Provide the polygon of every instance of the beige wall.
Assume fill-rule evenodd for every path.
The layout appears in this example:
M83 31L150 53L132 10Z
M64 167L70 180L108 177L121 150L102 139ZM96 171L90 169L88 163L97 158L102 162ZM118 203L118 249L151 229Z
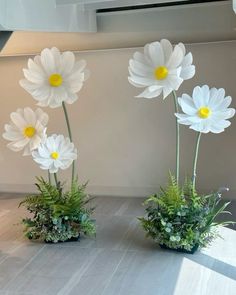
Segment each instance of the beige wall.
M172 96L168 97L164 102L160 98L151 100L133 98L140 91L127 82L127 69L128 61L134 51L133 49L120 49L118 50L83 52L77 54L77 58L83 58L87 60L91 75L81 92L79 100L72 106L68 107L72 122L75 141L79 149L79 174L81 181L90 180L88 190L95 194L144 196L157 190L159 186L165 184L168 169L174 169L175 153L175 131ZM201 173L196 181L200 190L210 190L227 185L232 189L228 196L236 199L236 159L235 155L236 145L236 123L234 119L230 128L220 135L203 135L200 150L199 169ZM234 107L236 98L236 41L232 42L191 45L187 48L193 52L197 73L193 80L184 83L178 93L185 91L190 92L195 85L209 84L210 87L225 87L228 95L232 95ZM35 101L18 85L18 81L22 76L22 68L26 65L27 57L0 58L0 94L1 100L0 127L2 132L4 123L8 121L10 112L19 107L30 106L35 108ZM0 139L0 191L31 191L35 175L44 174L29 157L23 157L18 153L13 153L6 148L4 139ZM184 126L181 130L182 145L181 149L182 177L191 172L193 147L196 134ZM52 110L45 109L50 115L49 133L54 132L67 134L61 109Z

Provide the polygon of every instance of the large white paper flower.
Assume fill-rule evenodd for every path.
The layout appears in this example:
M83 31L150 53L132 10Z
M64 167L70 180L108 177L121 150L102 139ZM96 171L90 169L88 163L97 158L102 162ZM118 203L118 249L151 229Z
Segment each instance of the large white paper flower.
M137 51L129 62L129 71L130 75L128 79L131 84L137 87L145 87L145 90L136 97L153 98L159 96L163 91L163 99L167 97L173 90L178 90L182 82L193 77L195 73L195 66L191 64L193 59L191 53L186 54L185 46L181 43L173 47L169 41L163 38L160 42L155 42L145 45L144 50L144 54Z
M180 105L184 114L176 114L179 124L190 125L190 128L196 131L204 133L212 132L213 133L220 133L231 124L228 119L232 118L235 114L235 109L231 108L228 108L232 100L230 96L225 97L225 90L222 88L218 89L214 88L209 89L208 85L205 85L201 87L198 86L194 88L193 93L191 98L188 94L183 94L182 97L178 98L179 105Z
M11 122L4 126L5 131L3 134L3 138L11 142L7 146L12 150L16 152L24 149L23 155L30 155L39 145L46 137L46 126L48 122L48 115L39 108L34 112L31 108L27 107L23 109L19 109L15 112L12 112L10 116Z
M24 75L26 79L20 80L20 85L28 92L32 95L34 99L38 101L38 105L43 107L48 106L52 108L60 107L64 101L65 102L71 104L78 99L77 92L79 92L82 87L84 82L88 75L88 71L85 69L86 65L86 60L81 60L75 63L75 57L73 53L68 51L61 54L57 48L54 47L50 49L47 48L43 50L39 56L35 56L34 60L30 59L28 61L28 69L23 69Z
M48 137L44 143L41 143L37 150L32 153L33 158L36 163L40 164L40 169L48 170L52 173L55 173L60 169L64 170L68 168L77 157L77 151L73 143L71 143L69 138L65 138L63 135L59 135L53 134L52 136Z

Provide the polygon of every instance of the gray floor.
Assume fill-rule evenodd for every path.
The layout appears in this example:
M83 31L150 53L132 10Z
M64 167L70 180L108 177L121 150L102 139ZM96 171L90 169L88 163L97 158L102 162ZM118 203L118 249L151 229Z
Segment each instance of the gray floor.
M21 196L1 194L0 199L0 295L11 295L15 294L28 295L62 295L66 294L95 295L182 295L191 293L182 291L181 278L182 266L187 259L189 264L186 269L194 270L196 262L200 265L196 273L212 270L212 281L207 277L206 285L213 284L212 291L206 288L197 289L198 279L190 278L183 284L190 284L195 291L190 295L236 294L235 285L231 282L236 282L236 267L230 264L232 260L232 253L228 256L229 260L222 262L221 256L213 258L206 253L199 253L191 257L162 250L150 240L146 239L144 233L140 227L136 217L144 214L144 210L141 204L143 199L127 198L98 198L94 201L97 205L95 217L97 224L97 239L82 238L80 242L66 243L53 245L31 242L23 237L20 220L25 214L25 210L17 208ZM222 289L216 287L220 275L225 278L223 286L228 286L228 292L221 293ZM236 216L235 203L230 206ZM228 230L230 234L236 232ZM233 242L229 239L228 244Z

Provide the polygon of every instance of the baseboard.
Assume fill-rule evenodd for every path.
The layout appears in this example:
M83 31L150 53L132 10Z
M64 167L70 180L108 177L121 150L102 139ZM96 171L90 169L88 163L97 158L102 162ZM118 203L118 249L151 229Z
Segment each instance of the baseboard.
M113 186L106 186L92 185L88 185L87 190L88 194L93 196L128 197L146 197L159 191L159 187L135 187ZM32 184L0 184L0 192L5 193L18 193L23 194L36 193L36 187ZM230 200L236 200L236 190L233 189L223 194L223 197ZM212 189L202 189L201 192L204 193L208 193L212 191Z
M158 191L158 188L150 187L132 187L110 186L103 186L93 185L89 185L88 184L87 189L88 194L96 196L105 196L126 197L145 197L150 195ZM37 191L35 186L30 184L0 184L0 192L5 193L26 193L24 194L34 193Z

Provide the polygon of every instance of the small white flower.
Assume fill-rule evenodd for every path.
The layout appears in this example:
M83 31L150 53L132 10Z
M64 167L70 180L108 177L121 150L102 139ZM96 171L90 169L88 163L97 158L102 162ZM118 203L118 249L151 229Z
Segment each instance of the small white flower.
M180 236L176 236L175 239L178 243L181 239Z
M53 134L52 136L48 137L44 143L41 143L37 150L32 153L33 158L36 163L40 164L40 169L48 170L52 173L55 173L60 169L64 170L68 168L77 157L77 151L73 143L71 143L69 138L65 138L63 135L59 135Z
M145 45L143 54L137 51L129 62L129 70L130 76L128 79L131 84L137 87L146 87L144 91L136 97L153 98L159 96L163 91L163 99L169 95L174 90L178 90L182 82L193 77L195 73L195 66L191 64L193 59L191 53L186 54L185 46L181 43L175 46L174 48L168 40L163 39L159 42L155 42Z
M32 95L34 99L38 101L38 105L43 107L48 106L52 108L60 107L64 101L65 102L71 104L78 99L77 92L79 92L82 87L84 82L88 75L88 71L85 70L86 64L85 60L75 62L75 57L73 53L68 51L61 54L57 48L54 47L50 49L46 48L41 53L41 55L35 56L34 60L30 59L28 61L28 69L23 70L25 78L26 79L20 80L20 85L28 92Z
M230 96L225 97L225 90L222 88L218 89L214 88L209 89L207 85L200 87L198 86L194 88L193 93L191 98L188 94L183 94L182 97L178 98L178 101L184 114L176 114L179 124L190 125L190 128L196 131L204 133L212 132L213 133L220 133L231 124L228 119L232 118L235 114L235 109L231 108L228 108L232 100Z
M46 137L46 126L48 122L48 115L39 108L34 112L31 108L27 107L23 109L17 109L17 112L12 112L10 116L11 122L4 126L5 131L3 134L3 138L11 142L7 146L12 150L16 152L20 151L24 149L23 155L30 155L39 145Z
M166 222L162 219L161 218L161 223L164 227L166 224Z

